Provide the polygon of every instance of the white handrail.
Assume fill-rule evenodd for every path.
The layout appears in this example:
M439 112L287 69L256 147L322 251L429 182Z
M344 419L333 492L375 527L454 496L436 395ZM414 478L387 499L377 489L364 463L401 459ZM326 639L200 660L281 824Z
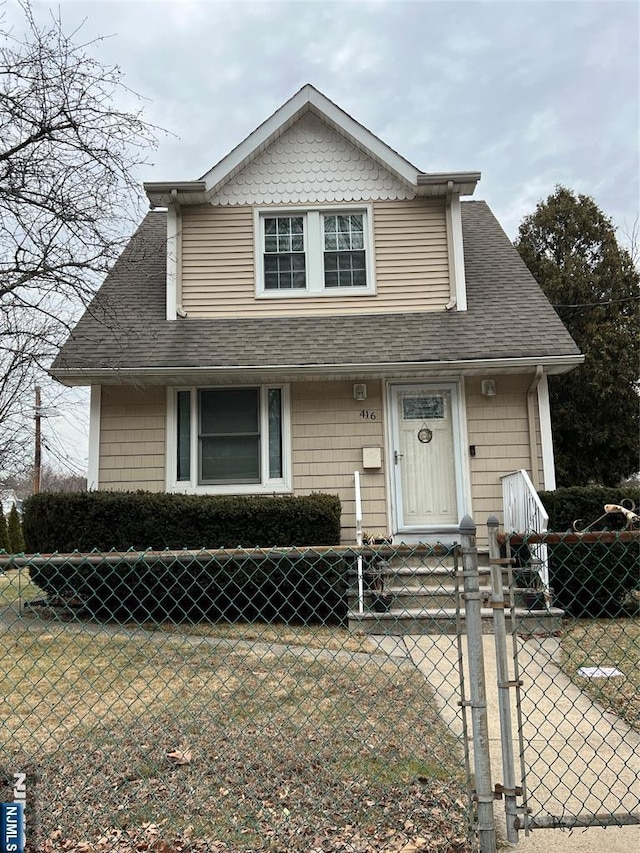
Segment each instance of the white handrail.
M362 512L362 506L360 482L360 472L355 470L354 475L355 499L356 531L356 543L359 548L363 545ZM363 569L363 558L361 553L357 558L358 594L358 605L359 613L363 615L364 609L364 592Z
M524 533L543 533L547 531L549 517L526 470L522 469L501 476L503 495L504 529L506 533L513 532ZM549 572L547 548L546 544L533 544L528 547L534 559L539 565L538 571L545 590L549 588Z

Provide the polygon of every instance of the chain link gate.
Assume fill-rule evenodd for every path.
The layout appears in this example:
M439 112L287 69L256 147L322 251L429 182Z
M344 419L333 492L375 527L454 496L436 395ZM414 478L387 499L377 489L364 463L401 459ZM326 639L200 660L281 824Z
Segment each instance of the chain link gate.
M640 825L640 534L636 532L573 534L511 534L503 538L497 535L497 518L489 519L496 639L506 657L508 626L512 646L510 663L498 655L498 690L504 702L501 707L505 783L504 787L507 836L515 842L519 830L556 829ZM523 599L531 590L532 580L526 573L538 574L541 556L551 579L548 590L538 583L537 601ZM506 767L513 766L512 723L515 729L520 763L520 785ZM503 588L508 590L506 605L513 616L510 627L504 621ZM563 619L554 631L553 620L559 613ZM499 538L505 547L506 559L501 558Z
M467 736L456 691L437 695L428 673L437 671L440 681L459 685L461 654L457 549L384 545L360 548L288 549L0 557L0 632L3 652L0 803L26 802L26 850L41 853L103 851L265 851L472 851L476 845L476 803L469 805ZM358 619L357 558L362 557L366 568L365 619ZM382 579L394 605L380 613L376 595ZM437 635L415 634L418 619ZM444 712L457 723L449 729L441 719Z

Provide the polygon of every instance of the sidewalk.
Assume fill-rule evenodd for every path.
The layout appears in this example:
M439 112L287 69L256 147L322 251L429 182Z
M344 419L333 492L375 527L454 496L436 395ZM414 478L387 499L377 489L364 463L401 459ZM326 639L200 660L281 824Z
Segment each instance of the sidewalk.
M640 812L640 736L617 718L594 705L553 662L558 649L556 638L533 639L519 643L520 678L524 681L522 707L526 744L528 803L533 816L633 811ZM376 637L376 641L389 655L408 657L424 675L436 694L442 718L457 737L461 735L457 674L457 650L455 636L437 636ZM603 853L630 853L640 849L640 826L631 826L566 830L537 828L526 837L522 832L517 849L525 853ZM491 765L493 784L503 781L496 679L495 643L493 635L484 635L483 642L486 677ZM505 838L503 801L495 801L494 811L501 836ZM517 737L513 742L516 759L516 779L520 778ZM511 722L515 730L515 712Z

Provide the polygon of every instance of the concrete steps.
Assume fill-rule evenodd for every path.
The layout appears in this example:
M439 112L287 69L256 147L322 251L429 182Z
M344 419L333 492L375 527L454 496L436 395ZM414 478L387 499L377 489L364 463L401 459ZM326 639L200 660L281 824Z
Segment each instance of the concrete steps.
M436 553L428 545L416 548L400 548L394 553L370 553L363 559L364 589L364 612L359 612L357 580L349 591L348 602L349 606L348 623L350 631L372 634L402 635L407 634L455 634L459 628L465 630L464 602L461 597L463 581L452 549L441 549ZM519 633L525 635L550 635L560 630L563 611L557 608L529 609L525 596L532 590L516 589L514 593L514 613ZM483 596L482 617L483 633L493 633L493 611L490 605L490 574L488 552L479 552L480 589ZM509 591L505 589L507 631L511 630L511 615Z

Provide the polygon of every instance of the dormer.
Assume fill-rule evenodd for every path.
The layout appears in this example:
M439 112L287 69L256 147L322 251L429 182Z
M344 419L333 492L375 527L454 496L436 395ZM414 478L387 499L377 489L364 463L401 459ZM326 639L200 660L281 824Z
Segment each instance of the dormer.
M152 207L167 207L167 320L185 316L198 317L388 313L421 310L467 310L460 197L473 194L481 174L474 172L431 174L420 171L314 88L306 85L198 181L146 183L145 188Z

